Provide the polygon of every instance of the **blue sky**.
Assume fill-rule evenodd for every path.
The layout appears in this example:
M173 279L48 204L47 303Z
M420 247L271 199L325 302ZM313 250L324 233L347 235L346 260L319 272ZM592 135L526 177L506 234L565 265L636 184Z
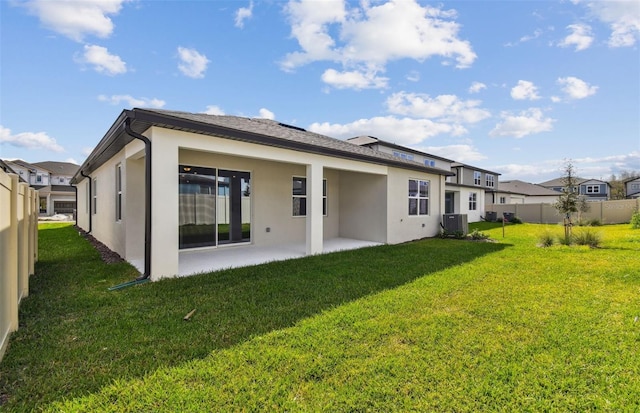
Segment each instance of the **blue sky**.
M145 107L273 119L341 139L365 134L501 173L501 178L540 182L559 176L566 158L572 160L580 177L606 179L623 171L640 171L640 1L474 1L430 2L409 0L329 1L154 1L132 0L71 1L45 0L0 0L0 158L33 161L55 160L82 163L124 108Z

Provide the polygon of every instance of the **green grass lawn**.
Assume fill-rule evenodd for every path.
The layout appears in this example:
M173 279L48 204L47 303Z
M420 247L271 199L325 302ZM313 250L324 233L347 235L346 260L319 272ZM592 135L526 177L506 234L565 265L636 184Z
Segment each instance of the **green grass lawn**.
M640 232L625 225L596 227L602 238L601 249L576 246L536 247L539 236L546 231L563 233L561 226L507 225L503 239L501 224L476 224L498 242L486 243L447 239L430 239L399 245L368 248L148 284L109 293L106 287L135 278L135 271L126 263L106 265L71 226L49 225L40 230L40 257L29 296L21 305L20 330L12 336L10 347L0 366L0 396L8 401L0 409L10 411L469 411L640 411ZM188 323L181 319L192 309L196 312Z

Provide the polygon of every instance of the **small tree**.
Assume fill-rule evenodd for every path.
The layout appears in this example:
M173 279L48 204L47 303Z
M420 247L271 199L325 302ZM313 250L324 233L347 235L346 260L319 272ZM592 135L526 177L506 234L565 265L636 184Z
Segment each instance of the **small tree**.
M554 204L554 208L565 217L563 218L565 230L565 239L567 243L570 241L572 224L571 219L571 214L578 212L578 206L579 198L577 180L574 167L571 160L567 160L564 167L564 174L562 178L563 185L563 189L562 193Z
M582 214L588 212L590 208L590 206L585 196L579 196L577 201L578 219L579 225L585 225L582 221Z

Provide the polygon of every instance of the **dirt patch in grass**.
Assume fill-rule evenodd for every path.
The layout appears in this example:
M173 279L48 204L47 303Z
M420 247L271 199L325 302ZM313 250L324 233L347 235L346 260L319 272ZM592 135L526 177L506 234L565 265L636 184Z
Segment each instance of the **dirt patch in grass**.
M123 262L124 260L120 255L110 249L105 245L99 241L93 236L82 229L76 226L77 229L82 236L89 241L92 246L99 252L103 261L108 264Z

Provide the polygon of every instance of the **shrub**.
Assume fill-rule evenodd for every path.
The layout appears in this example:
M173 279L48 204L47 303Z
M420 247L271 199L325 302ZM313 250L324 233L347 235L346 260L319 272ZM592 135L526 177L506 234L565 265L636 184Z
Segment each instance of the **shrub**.
M553 246L555 242L555 238L551 233L547 231L539 236L538 239L539 243L537 244L542 247L548 247Z
M602 241L600 234L587 228L577 231L573 236L573 242L578 245L586 245L592 248L599 247Z
M632 216L630 223L632 229L640 229L640 210L636 210Z
M558 237L558 243L562 245L569 246L573 244L573 240L571 236L567 237Z
M471 239L474 240L484 240L489 238L488 234L481 232L476 228L467 236Z
M509 222L515 224L521 224L524 222L518 217L514 216L513 215L509 221Z

